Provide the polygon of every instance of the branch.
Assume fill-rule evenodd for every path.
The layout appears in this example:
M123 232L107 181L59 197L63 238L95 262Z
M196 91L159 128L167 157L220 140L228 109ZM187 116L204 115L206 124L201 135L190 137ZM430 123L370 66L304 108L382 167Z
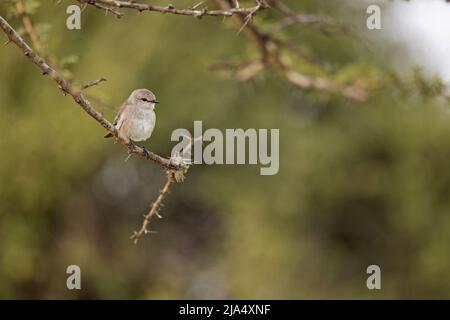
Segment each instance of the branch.
M256 0L257 4L245 17L243 20L243 21L242 25L238 32L238 35L246 26L246 25L252 21L253 17L259 10L268 6L267 3L264 2L260 0ZM232 4L237 5L239 4L234 4L234 3Z
M141 227L138 231L134 231L130 239L133 240L134 244L137 244L139 239L144 235L151 233L151 232L148 228L150 221L153 216L156 216L161 219L162 218L159 214L158 211L162 205L163 198L169 193L169 188L172 183L175 182L175 177L173 171L167 171L167 180L163 188L160 192L157 198L150 206L149 212L144 216L143 222Z
M184 165L175 163L169 159L160 156L144 148L139 147L132 143L129 139L125 139L118 136L117 131L113 125L91 106L90 102L85 97L80 89L74 87L54 69L47 64L45 60L35 53L1 15L0 17L0 27L8 37L10 42L14 42L27 58L40 69L43 75L49 75L58 85L62 92L66 95L69 94L78 105L101 125L115 136L120 143L126 146L130 154L137 154L144 158L155 162L167 169L176 170L182 170Z
M268 7L267 3L263 0L256 0L256 6L249 8L241 8L237 6L226 10L209 10L205 7L201 9L197 9L198 5L188 9L182 9L176 8L172 5L162 6L138 3L134 1L108 0L77 0L81 3L86 3L97 7L102 5L111 8L124 8L136 10L140 12L145 11L149 11L181 15L192 16L199 18L206 16L215 16L230 17L234 15L253 15L257 11Z
M89 88L95 86L99 85L101 82L107 81L108 80L104 77L101 77L100 79L93 81L87 83L82 86L81 85L81 90L84 90Z
M302 52L297 50L296 47L274 35L270 32L266 32L243 16L236 16L236 20L241 24L241 30L244 26L258 45L261 57L260 61L252 62L239 69L240 80L248 80L268 66L272 65L278 68L287 80L295 86L302 89L311 89L326 92L337 93L354 100L358 101L362 101L366 100L368 95L367 89L363 83L358 83L346 85L340 84L326 77L320 76L306 75L295 70L294 69L288 55L282 50L287 49L320 66L320 63L314 61L309 57L305 56ZM231 6L231 0L216 0L219 6L225 10ZM314 19L318 20L316 15Z
M100 10L105 10L107 14L109 12L113 14L118 18L121 18L124 14L108 7L100 4L95 1L89 0L88 1L84 0L79 0L79 2L89 4Z
M282 53L282 49L288 49L308 61L324 68L322 63L296 46L281 39L271 34L295 23L306 24L320 23L335 26L339 26L335 20L327 16L300 14L295 14L280 1L262 0L255 0L256 6L241 9L237 0L215 0L221 10L196 9L202 4L200 3L189 9L178 9L171 5L164 7L138 3L134 1L110 0L78 0L83 3L97 6L100 4L109 8L126 8L140 11L154 11L162 13L168 13L201 17L205 15L214 16L235 16L240 23L239 33L246 27L258 44L262 56L260 60L253 61L238 68L236 75L239 80L245 81L251 78L264 69L267 65L272 64L278 67L287 80L299 88L339 93L349 98L361 101L367 98L365 87L354 85L339 85L324 77L311 76L302 74L294 70L288 62L287 56ZM251 22L254 15L259 11L269 7L268 3L272 4L278 9L288 16L274 24L268 33L262 30Z
M38 33L34 31L33 25L31 22L31 20L26 12L25 6L23 0L17 0L16 3L16 8L19 14L22 19L22 22L24 26L24 29L28 36L29 36L34 48L35 48L38 54L42 55L44 51L43 46L40 40Z

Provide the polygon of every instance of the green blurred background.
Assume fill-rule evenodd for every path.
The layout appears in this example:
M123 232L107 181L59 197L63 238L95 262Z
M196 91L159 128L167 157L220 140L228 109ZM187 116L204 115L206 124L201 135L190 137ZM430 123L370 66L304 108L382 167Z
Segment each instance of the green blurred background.
M0 298L208 299L389 298L450 298L450 120L446 102L418 93L389 88L372 92L368 102L355 102L330 93L301 91L290 84L275 70L268 70L245 84L231 79L227 73L211 71L208 67L219 60L243 61L258 54L254 44L244 32L237 36L238 24L221 18L197 18L127 11L121 20L89 7L82 13L82 30L70 31L65 28L66 6L76 1L41 1L31 18L44 37L46 49L71 71L65 74L81 84L103 76L109 80L89 91L116 107L94 106L112 120L118 107L134 88L148 87L159 99L157 128L145 146L161 155L171 154L170 133L177 128L193 129L193 120L202 120L204 128L280 128L280 170L276 176L259 176L259 166L239 165L193 166L184 183L173 186L161 212L163 219L154 221L151 228L159 233L143 238L136 247L128 237L140 225L143 215L166 179L159 166L134 156L126 162L125 148L102 138L106 131L59 91L52 80L42 76L14 45L0 46L0 152ZM343 73L368 75L384 67L385 56L374 53L352 37L311 27L293 27L283 34ZM308 12L330 14L341 20L365 27L365 11L336 1L284 1L294 8ZM373 263L382 267L382 290L368 291L366 268ZM67 265L79 265L82 272L82 290L69 291L66 287ZM263 27L278 17L270 9L256 18ZM8 13L9 22L20 30L21 20ZM191 7L191 1L175 1L176 7ZM402 48L384 49L386 55L400 53ZM2 15L9 11L7 3L0 7Z

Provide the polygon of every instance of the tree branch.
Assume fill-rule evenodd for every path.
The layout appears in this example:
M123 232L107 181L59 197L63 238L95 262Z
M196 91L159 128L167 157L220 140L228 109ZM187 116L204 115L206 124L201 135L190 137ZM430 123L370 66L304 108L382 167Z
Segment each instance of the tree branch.
M86 3L94 6L103 5L108 7L133 9L140 12L145 11L149 11L181 15L192 16L199 18L206 16L215 16L230 17L234 15L252 15L256 13L256 11L264 9L268 7L267 3L263 0L256 0L256 4L254 7L246 8L241 8L237 6L226 10L209 10L205 7L201 9L197 9L196 7L188 9L182 9L176 8L172 5L162 6L138 3L134 1L108 0L77 0L81 3Z
M40 40L40 38L37 32L35 32L33 25L31 22L31 20L26 12L25 5L23 1L24 0L17 0L16 3L16 8L22 20L23 26L24 24L24 29L28 36L29 36L34 48L35 48L38 54L42 55L44 51L43 46Z
M174 172L169 170L167 173L167 180L164 186L160 192L157 198L150 206L149 212L144 216L143 222L141 227L138 231L134 231L130 239L133 240L134 244L137 244L139 239L144 235L151 233L148 229L149 223L153 216L157 216L159 218L163 218L159 215L158 211L162 205L162 202L165 196L169 193L169 189L171 184L176 181L175 178Z
M121 18L124 14L113 9L98 3L96 1L88 0L79 0L79 2L85 4L85 6L88 4L93 6L98 9L107 11L105 12L107 13L109 12L113 14L118 18Z
M70 95L77 104L87 113L106 129L115 135L118 141L127 147L129 153L138 155L144 158L155 162L167 169L178 170L182 170L184 165L170 161L172 160L160 156L144 148L139 147L133 144L130 140L119 137L115 128L102 114L96 111L85 97L80 89L73 87L70 82L60 75L57 71L47 64L45 60L34 52L28 45L9 24L1 15L0 17L0 27L8 37L10 42L14 42L27 58L40 69L43 75L49 75L58 85L62 92L66 95Z
M345 85L337 83L325 76L319 76L307 75L295 70L288 55L282 49L287 49L310 60L310 58L306 57L287 42L269 32L265 31L250 21L244 16L236 16L236 20L241 24L241 30L244 26L258 45L261 57L260 61L253 62L245 67L242 79L247 80L261 71L266 67L270 65L277 67L288 81L298 88L316 90L320 91L340 94L347 98L359 101L365 101L369 95L363 81L357 83ZM224 11L232 5L232 0L216 0L216 2Z
M95 86L99 85L102 81L103 82L108 80L104 77L101 77L101 78L94 81L89 82L81 86L81 90L84 90L89 88Z

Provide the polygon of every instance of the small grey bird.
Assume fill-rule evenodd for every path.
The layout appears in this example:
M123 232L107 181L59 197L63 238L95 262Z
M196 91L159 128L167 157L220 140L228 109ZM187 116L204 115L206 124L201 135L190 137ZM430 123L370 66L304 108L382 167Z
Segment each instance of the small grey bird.
M156 121L155 107L159 102L151 91L146 89L138 89L133 91L126 101L121 106L113 124L118 132L119 137L136 141L144 141L151 137ZM113 133L107 133L104 138L112 137Z

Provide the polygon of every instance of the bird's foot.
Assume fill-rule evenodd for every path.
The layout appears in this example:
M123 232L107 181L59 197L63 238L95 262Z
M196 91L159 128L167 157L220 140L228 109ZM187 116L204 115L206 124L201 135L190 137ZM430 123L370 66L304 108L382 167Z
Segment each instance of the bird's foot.
M128 146L131 150L135 148L137 146L131 141L133 140L129 139L127 144Z
M144 156L146 156L146 157L150 155L150 152L144 147L146 146L142 146Z

